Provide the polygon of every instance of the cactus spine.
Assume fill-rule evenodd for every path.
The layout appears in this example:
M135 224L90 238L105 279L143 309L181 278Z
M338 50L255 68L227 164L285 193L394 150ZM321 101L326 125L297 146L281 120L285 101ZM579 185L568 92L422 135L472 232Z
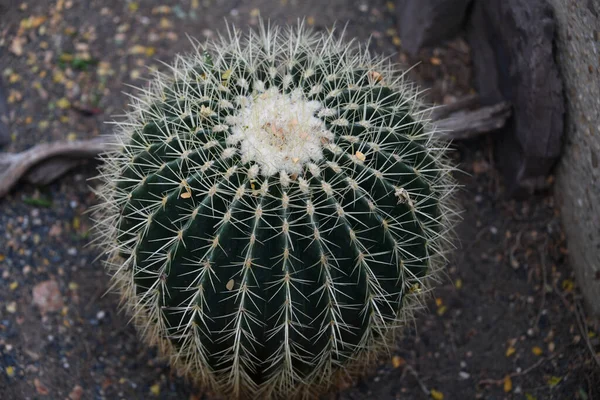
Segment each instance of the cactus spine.
M198 44L192 54L178 57L168 73L159 73L134 101L124 121L118 122L113 149L103 155L95 216L98 241L108 256L106 263L125 305L148 343L158 345L174 366L194 380L227 396L271 398L309 397L326 389L338 378L356 373L387 347L410 318L443 261L454 214L450 199L454 185L444 155L446 146L437 142L415 89L394 66L357 45L330 34L312 33L301 24L296 28L280 29L261 25L258 31L243 35L234 29L214 43Z

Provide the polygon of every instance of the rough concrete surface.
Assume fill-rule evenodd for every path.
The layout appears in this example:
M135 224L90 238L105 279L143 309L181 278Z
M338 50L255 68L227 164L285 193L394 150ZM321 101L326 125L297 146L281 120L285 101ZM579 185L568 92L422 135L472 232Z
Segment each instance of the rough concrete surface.
M557 170L557 184L555 192L561 203L563 223L568 238L570 258L589 307L594 314L600 315L600 59L600 0L548 0L554 8L557 21L559 63L565 84L567 99L567 130L562 159Z

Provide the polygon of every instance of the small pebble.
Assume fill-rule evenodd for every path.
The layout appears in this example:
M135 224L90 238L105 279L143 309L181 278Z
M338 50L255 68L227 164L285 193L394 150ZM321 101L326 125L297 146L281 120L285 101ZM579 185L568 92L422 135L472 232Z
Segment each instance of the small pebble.
M466 372L462 371L459 372L459 377L464 380L468 379L470 378L470 374Z
M33 302L40 310L43 315L49 312L55 312L61 310L64 305L57 281L49 280L37 284L32 290Z
M98 320L102 320L105 316L105 311L101 310L97 312L96 317Z
M16 312L17 311L17 307L16 302L12 301L6 305L6 308L7 312L11 313L11 314Z
M522 393L522 388L519 386L518 386L514 388L514 392L515 394L519 394Z

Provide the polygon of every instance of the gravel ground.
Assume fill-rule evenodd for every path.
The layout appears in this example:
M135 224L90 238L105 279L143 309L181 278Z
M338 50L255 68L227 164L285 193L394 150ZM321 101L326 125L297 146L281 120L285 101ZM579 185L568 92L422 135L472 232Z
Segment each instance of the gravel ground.
M340 399L600 399L600 372L591 355L600 350L598 326L583 316L578 289L567 261L568 250L551 190L524 200L506 199L489 140L484 138L457 144L453 155L465 173L457 177L463 186L459 198L465 220L457 229L461 243L430 303L396 348L371 375L331 396ZM234 1L187 0L179 1L0 1L0 72L8 107L11 142L3 151L20 151L40 142L89 138L110 131L109 121L127 106L126 84L143 85L151 70L172 59L175 53L191 49L185 34L204 40L223 28L225 18L242 28L257 24L259 14L278 23L295 23L298 17L306 17L306 23L320 30L348 22L348 36L364 40L372 37L372 48L407 66L419 62L410 75L428 89L428 101L445 104L470 92L469 47L460 39L412 58L403 54L394 19L393 1L294 1L290 0ZM86 210L96 202L89 189L95 166L90 163L44 189L21 185L0 203L0 399L210 399L209 395L178 377L139 340L126 315L119 312L117 295L105 294L110 284L94 249L87 246L90 223Z

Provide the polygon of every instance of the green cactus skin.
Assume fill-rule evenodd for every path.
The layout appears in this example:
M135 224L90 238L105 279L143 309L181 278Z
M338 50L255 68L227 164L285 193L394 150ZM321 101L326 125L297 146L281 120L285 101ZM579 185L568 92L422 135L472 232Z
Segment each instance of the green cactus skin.
M261 25L259 31L242 35L231 27L227 36L214 43L198 44L192 54L178 57L168 74L159 73L134 101L125 121L119 122L113 148L103 156L95 217L99 244L108 256L107 266L114 283L146 342L159 348L182 373L220 394L236 398L307 398L327 390L340 379L358 373L390 345L418 308L435 272L441 268L456 213L450 200L454 187L452 169L444 159L446 145L438 142L417 92L395 66L351 42L347 44L332 34L312 33L301 24L296 28L280 29Z

